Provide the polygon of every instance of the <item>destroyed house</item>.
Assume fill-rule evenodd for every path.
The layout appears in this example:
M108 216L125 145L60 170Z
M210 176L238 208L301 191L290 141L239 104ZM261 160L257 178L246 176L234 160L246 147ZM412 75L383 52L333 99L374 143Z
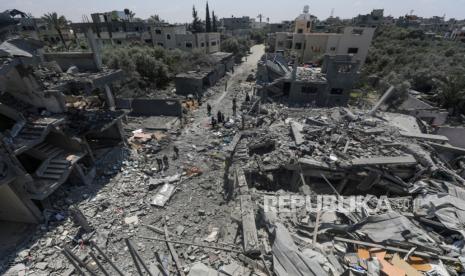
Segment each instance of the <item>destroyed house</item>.
M211 53L210 57L214 63L210 67L206 68L202 68L198 70L194 71L190 71L178 74L175 78L176 94L181 95L190 95L203 94L205 90L209 87L214 85L218 80L225 76L228 71L232 70L234 64L233 55L232 53L219 52L212 54Z
M109 85L114 81L122 77L121 71L102 69L97 72L80 71L76 66L62 67L56 61L42 62L43 57L38 57L37 45L29 40L14 39L5 41L0 47L0 109L1 165L3 173L0 182L0 220L33 223L42 221L42 211L49 196L65 183L72 181L90 184L95 174L95 163L102 152L102 148L110 148L124 141L119 119L126 114L122 111L112 111L112 97Z
M346 106L350 97L350 92L359 75L360 62L353 60L351 56L325 56L323 68L297 67L290 69L279 55L259 61L257 73L257 82L262 86L259 90L262 98L267 98L286 101L291 105L309 105L317 107Z

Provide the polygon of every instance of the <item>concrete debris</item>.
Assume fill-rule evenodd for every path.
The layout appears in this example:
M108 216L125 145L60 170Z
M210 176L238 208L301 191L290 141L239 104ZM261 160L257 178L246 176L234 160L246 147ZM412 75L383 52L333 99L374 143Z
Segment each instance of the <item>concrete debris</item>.
M188 276L220 276L220 274L215 270L208 267L202 263L195 263L190 269Z
M164 207L165 205L174 193L176 189L176 186L168 183L165 183L159 190L153 199L151 203L154 206L160 207Z
M458 130L439 129L413 112L416 107L432 111L416 100L402 111L383 107L391 102L385 97L372 110L346 106L348 91L337 91L338 73L348 74L347 88L352 86L360 64L345 56L327 57L325 71L315 68L292 69L278 58L262 57L264 46L256 44L247 59L233 74L223 74L231 55L217 55L220 73L206 85L209 74L198 72L178 76L178 94L194 93L186 83L194 82L200 93L183 99L173 95L165 99L112 99L110 85L121 77L121 73L104 68L95 71L83 70L82 65L60 62L45 65L31 50L32 57L9 54L1 57L0 94L0 211L2 243L0 273L62 275L76 274L135 275L144 270L155 275L406 275L459 275L464 272L462 259L465 251L465 151L457 137ZM256 80L264 86L246 81L261 58ZM307 107L294 107L303 96ZM311 98L319 91L326 96L316 99ZM100 94L91 98L90 92Z

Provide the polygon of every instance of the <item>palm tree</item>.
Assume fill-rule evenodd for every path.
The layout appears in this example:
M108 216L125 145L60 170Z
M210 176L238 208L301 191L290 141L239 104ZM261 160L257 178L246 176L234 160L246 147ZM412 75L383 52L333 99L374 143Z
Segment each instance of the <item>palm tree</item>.
M47 13L42 16L42 19L46 22L49 27L55 29L57 32L64 47L68 50L68 47L65 41L61 30L67 26L67 21L65 17L63 16L58 17L57 12L52 12L54 13Z
M155 14L156 15L152 15L148 18L148 22L152 23L161 22L159 15Z

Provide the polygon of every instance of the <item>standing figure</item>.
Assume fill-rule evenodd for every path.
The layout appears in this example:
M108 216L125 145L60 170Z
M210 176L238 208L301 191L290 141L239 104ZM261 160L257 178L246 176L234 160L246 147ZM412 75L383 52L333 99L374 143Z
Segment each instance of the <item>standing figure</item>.
M237 104L236 98L234 97L232 102L232 106L233 116L234 117L236 116Z
M163 162L161 158L156 158L158 169L158 171L162 171L163 169Z
M217 119L218 123L221 123L223 120L223 116L220 110L219 112L218 110L217 115Z
M210 116L211 116L211 112L212 108L210 104L207 103L207 115Z
M169 160L167 156L165 155L164 154L163 159L164 170L167 170L169 167Z
M179 150L177 146L175 145L173 145L174 157L175 160L179 158Z

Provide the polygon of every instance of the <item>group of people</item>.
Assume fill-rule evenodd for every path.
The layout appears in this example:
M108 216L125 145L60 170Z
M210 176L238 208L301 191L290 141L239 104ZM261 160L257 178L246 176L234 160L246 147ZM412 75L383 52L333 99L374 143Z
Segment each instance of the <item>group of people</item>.
M166 154L161 158L156 158L158 169L158 171L165 171L169 169L169 159L167 155ZM173 150L174 154L173 156L173 160L175 160L179 158L179 148L175 145L173 145Z
M223 113L219 110L218 111L216 115L216 118L212 113L212 109L211 105L207 102L207 115L212 118L211 119L211 124L212 128L216 128L219 124L223 123L223 125L229 121L229 117L225 117ZM232 101L232 107L233 117L236 117L237 111L237 100L235 96ZM245 102L249 102L250 100L250 95L246 92Z

